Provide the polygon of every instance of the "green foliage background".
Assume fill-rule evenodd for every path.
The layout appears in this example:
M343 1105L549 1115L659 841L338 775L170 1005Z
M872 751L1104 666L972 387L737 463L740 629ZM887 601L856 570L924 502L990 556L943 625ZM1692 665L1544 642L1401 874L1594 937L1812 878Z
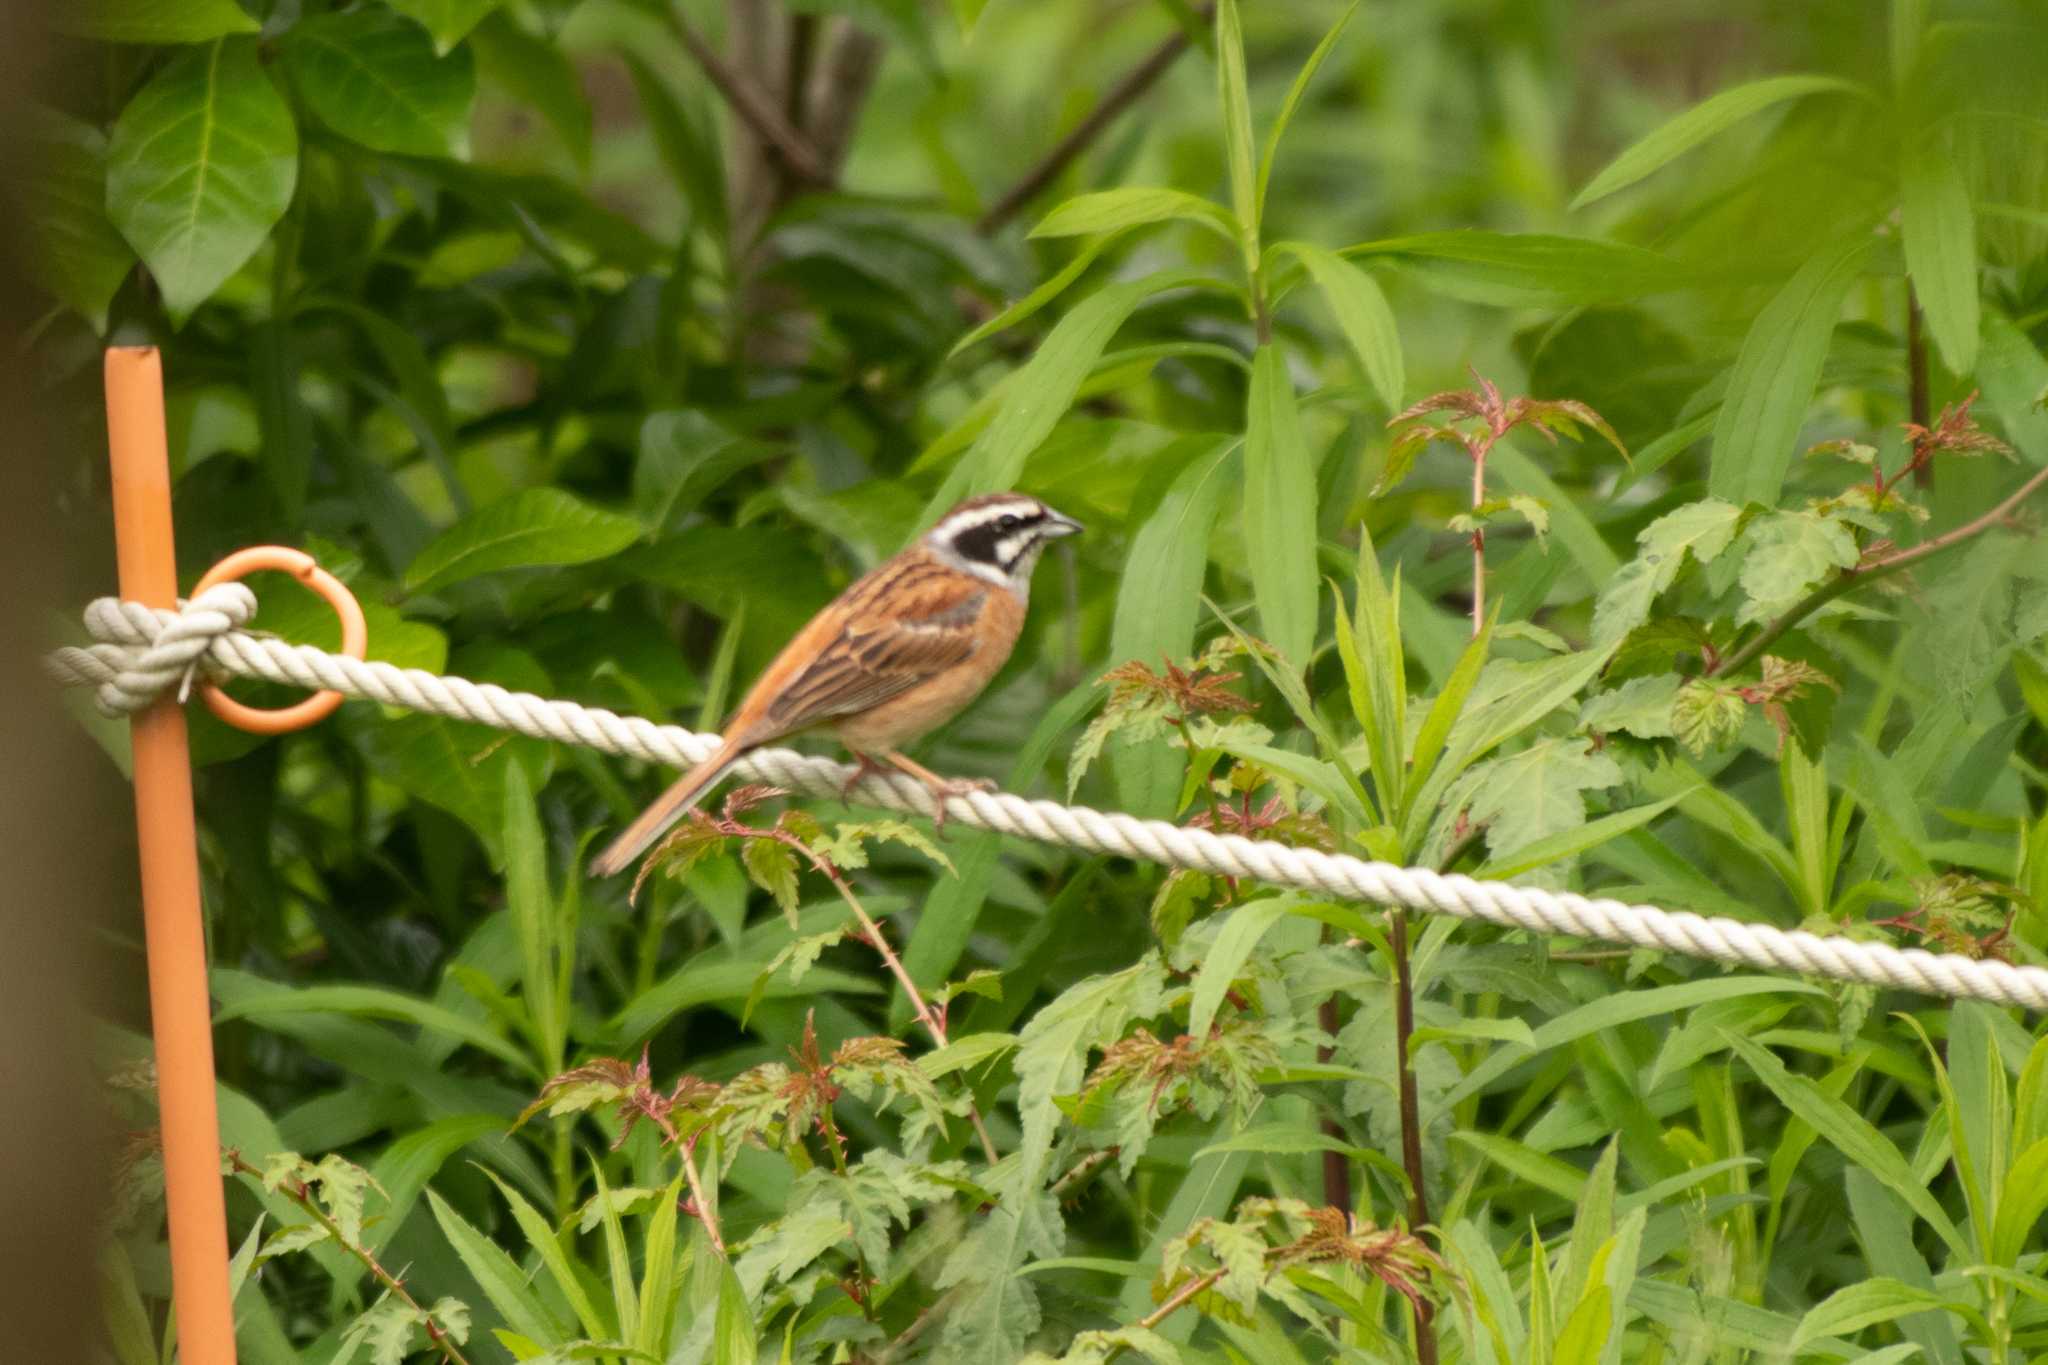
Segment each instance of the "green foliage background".
M373 658L707 727L818 605L967 491L1021 486L1089 524L1072 557L1047 562L1018 653L980 704L926 747L931 765L1098 805L1739 918L2039 962L2048 937L2048 595L2037 499L1983 519L2048 466L2048 26L2028 1L1278 4L696 0L94 0L72 8L34 120L30 232L52 308L24 350L79 452L53 516L82 544L108 540L97 354L110 339L165 349L182 572L252 541L305 546L365 602ZM580 877L582 853L669 778L569 749L357 703L311 733L264 741L194 718L246 1359L1070 1360L2013 1361L2047 1358L2048 1053L2033 1017L1335 906L955 830L941 845L822 802L694 838L640 896ZM142 1365L169 1350L160 1203L145 1139L115 1180L103 1266L111 1358ZM937 1047L799 844L828 856L947 1018ZM1158 77L1014 214L1004 194L1149 53ZM119 1121L150 1125L140 1010L100 1039ZM332 647L335 628L287 586L261 581L262 629ZM766 146L703 55L794 126L795 151ZM123 924L104 946L109 971L135 971L140 933ZM1201 653L1193 694L1155 671ZM79 711L116 765L123 736Z

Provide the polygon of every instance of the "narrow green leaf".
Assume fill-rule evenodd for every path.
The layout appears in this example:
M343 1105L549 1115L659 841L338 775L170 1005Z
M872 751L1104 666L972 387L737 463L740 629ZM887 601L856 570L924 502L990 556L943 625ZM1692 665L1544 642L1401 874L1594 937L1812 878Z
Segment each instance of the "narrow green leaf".
M509 569L586 563L618 553L639 538L641 527L634 519L594 507L556 488L529 488L481 508L455 523L426 547L406 570L407 590L418 593L440 588L486 573Z
M1289 241L1276 245L1274 253L1286 252L1302 262L1323 295L1373 388L1389 411L1399 411L1405 386L1404 362L1397 325L1382 291L1369 273L1360 266L1316 244Z
M1215 20L1219 99L1233 207L1241 239L1247 275L1257 272L1259 265L1260 227L1253 148L1253 137L1239 12L1236 0L1219 0Z
M1950 1309L1952 1303L1933 1293L1887 1277L1879 1276L1839 1289L1803 1315L1790 1345L1796 1353L1819 1338L1850 1334L1918 1311Z
M262 68L254 38L224 38L174 57L131 99L116 122L108 149L106 201L110 219L148 266L174 320L182 321L252 256L289 205L296 180L298 141L290 110Z
M1058 204L1030 231L1033 239L1120 233L1131 228L1169 221L1187 221L1209 228L1233 244L1240 237L1237 223L1225 209L1197 196L1172 188L1132 186L1082 194Z
M1157 669L1164 659L1182 659L1192 653L1210 541L1224 500L1240 486L1238 452L1242 442L1234 438L1189 437L1209 447L1186 464L1153 511L1134 533L1118 585L1108 656L1115 661L1137 660ZM1162 744L1112 746L1107 758L1121 808L1148 818L1171 818L1184 755Z
M281 45L287 67L306 102L323 123L353 141L375 150L414 156L460 156L466 149L469 119L476 83L473 55L465 46L438 57L431 36L419 24L381 7L367 6L305 18L288 29Z
M1207 1038L1217 1011L1248 958L1266 932L1289 912L1295 897L1288 894L1249 902L1232 910L1199 968L1193 984L1189 1006L1189 1033L1196 1038Z
M1952 1221L1893 1144L1857 1112L1806 1077L1791 1072L1761 1044L1736 1033L1725 1034L1730 1048L1742 1056L1757 1076L1791 1110L1852 1161L1881 1182L1925 1221L1960 1258L1972 1255Z
M2017 1268L2019 1257L2030 1245L2034 1228L2048 1208L2048 1138L2041 1138L2020 1153L2004 1176L1993 1228L1989 1256L1994 1263Z
M522 1050L476 1021L427 1000L379 986L338 984L295 987L279 986L274 990L245 996L217 1010L216 1022L243 1017L259 1023L286 1016L332 1014L399 1021L453 1038L499 1058L527 1075L539 1076L533 1062Z
M1604 1282L1592 1286L1574 1307L1558 1337L1552 1359L1554 1365L1599 1365L1612 1324L1611 1291Z
M1797 447L1799 433L1816 388L1834 325L1850 286L1861 273L1872 249L1868 237L1857 233L1836 243L1808 261L1755 318L1736 359L1712 437L1710 487L1712 495L1734 503L1775 504Z
M1725 89L1668 121L1627 148L1595 176L1569 205L1575 211L1642 179L1739 122L1776 105L1817 93L1850 93L1870 98L1870 91L1858 84L1840 78L1810 74L1772 77Z
M258 32L258 21L230 0L76 0L71 4L52 7L50 21L56 30L104 42L160 45L200 43L228 35Z
M508 1254L455 1211L436 1191L428 1190L429 1205L447 1243L483 1290L487 1298L513 1330L536 1341L556 1340L572 1335L569 1325L559 1322L544 1301L533 1291L520 1267Z
M1510 234L1462 230L1371 241L1342 249L1341 256L1388 256L1408 267L1424 286L1449 297L1498 306L1552 308L1618 302L1683 287L1690 277L1678 263L1646 249L1595 239L1542 234Z
M1534 840L1488 861L1472 875L1482 879L1505 879L1574 856L1651 822L1684 799L1686 792L1665 799L1601 817L1576 828Z
M1261 635L1281 652L1285 667L1298 673L1312 658L1318 612L1316 486L1314 461L1303 434L1292 384L1277 345L1259 347L1248 392L1245 445L1246 476L1243 527Z
M1976 363L1980 334L1977 234L1971 202L1961 164L1945 137L1932 130L1907 139L1901 170L1901 236L1908 272L1917 298L1946 367L1958 375L1968 375Z
M1437 763L1489 656L1494 620L1490 615L1485 625L1468 643L1425 716L1411 750L1410 788L1419 790L1428 784L1434 775Z
M1360 0L1353 1L1327 31L1307 60L1299 70L1268 132L1259 161L1254 203L1256 213L1263 218L1268 186L1277 158L1279 145L1310 84L1358 9ZM1399 407L1397 401L1389 406Z
M718 1296L713 1337L713 1353L711 1359L717 1365L755 1365L757 1358L756 1328L744 1289L730 1262L722 1262L719 1274Z
M615 1331L616 1325L603 1316L587 1290L584 1277L578 1274L553 1227L525 1197L493 1171L483 1168L505 1199L528 1244L538 1256L575 1313L586 1335L594 1339L604 1339Z
M1032 316L1069 287L1093 264L1097 257L1122 235L1112 233L1090 240L1058 271L1028 293L968 332L948 352L949 359Z
M1586 1177L1579 1168L1557 1158L1537 1151L1514 1139L1489 1133L1457 1132L1451 1135L1453 1141L1469 1146L1525 1184L1552 1194L1571 1204L1576 1204L1584 1189Z
M633 1345L657 1358L665 1348L681 1287L676 1246L679 1204L685 1193L686 1176L678 1174L661 1196L648 1220L643 1242L643 1272L640 1287L641 1320Z

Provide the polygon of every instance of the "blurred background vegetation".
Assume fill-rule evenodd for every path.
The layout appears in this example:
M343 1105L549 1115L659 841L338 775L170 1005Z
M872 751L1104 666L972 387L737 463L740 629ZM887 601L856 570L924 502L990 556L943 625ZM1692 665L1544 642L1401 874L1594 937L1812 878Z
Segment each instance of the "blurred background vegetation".
M1153 816L1187 818L1186 755L1138 718L1085 773L1068 759L1117 664L1187 658L1218 631L1200 596L1279 644L1343 739L1324 761L1369 769L1322 576L1350 584L1361 543L1397 581L1400 648L1417 697L1450 689L1472 628L1472 460L1453 443L1401 448L1389 423L1411 401L1476 384L1588 405L1622 445L1513 437L1492 450L1488 545L1496 665L1590 661L1583 687L1512 734L1493 805L1469 782L1395 846L1268 764L1243 781L1353 847L1475 868L1548 837L1541 882L2032 961L2048 941L2048 659L2039 542L2000 529L1791 631L1778 649L1820 681L1709 686L1721 661L1838 572L1978 517L2048 461L2048 25L2029 1L1408 0L1357 7L1304 88L1294 79L1348 11L1333 0L1243 6L1251 154L1270 167L1252 236L1345 251L1332 286L1306 250L1247 269L1229 40L1188 0L387 0L94 0L61 10L20 151L29 278L48 299L19 350L64 453L35 517L69 548L66 611L112 582L98 352L110 341L165 349L182 574L255 541L306 547L364 600L373 658L708 728L811 611L914 534L934 503L1003 472L1090 528L1041 570L1026 638L985 699L926 747L932 767ZM1436 1226L1403 1272L1357 1253L1307 1313L1274 1296L1161 1319L1155 1358L1582 1359L2029 1359L2048 1347L2033 1220L1994 1247L1996 1192L2040 1212L2017 1162L2048 1129L2030 1018L1973 1007L1957 1097L1898 1009L1952 1040L1950 1016L1922 999L1727 978L1691 962L1432 926L1418 949L1420 1115L1392 1086L1409 932L1276 933L1235 949L1274 1052L1259 1113L1196 1094L1132 1162L1105 1162L1101 1112L1061 1110L1062 1234L954 1274L945 1253L969 1228L1027 1217L988 1171L899 1183L875 1253L789 1243L825 1148L726 1151L725 1235L770 1248L733 1310L695 1223L658 1232L675 1156L645 1127L617 1154L573 1116L506 1131L551 1074L603 1055L724 1082L819 1038L920 1037L865 946L837 942L798 980L785 950L838 924L832 885L810 876L789 922L728 848L628 900L574 871L586 841L630 816L670 775L447 721L353 704L310 733L264 741L194 717L227 1140L247 1155L339 1156L378 1174L363 1241L426 1302L462 1299L471 1360L635 1338L619 1284L669 1296L637 1337L654 1359L811 1358L1005 1359L1146 1318L1163 1246L1258 1194L1339 1205L1386 1227L1412 1215L1401 1138L1417 1138ZM1093 1014L1066 1041L1078 1065L1145 1022L1169 1039L1188 1022L1187 981L1250 891L1161 887L1159 870L955 832L947 866L883 843L857 883L927 990L990 968L1001 992L953 1003L954 1037L1020 1031L1103 973L1156 972L1155 1008ZM332 1245L269 1264L241 1301L250 1360L440 1352L424 1315L373 1337L380 1284ZM105 1266L117 1357L141 1365L161 1338L165 1269L145 1141L124 1175ZM92 945L122 995L100 1047L117 1080L147 1035L138 924L124 906ZM959 1074L1011 1154L1051 1102L994 1053ZM935 1154L863 1098L840 1107L858 1149L949 1160L974 1151L957 1114ZM1713 497L1730 517L1675 588L1652 524ZM1883 472L1937 455L1911 486L1925 525L1807 448L1829 440ZM1273 750L1319 752L1282 686L1238 659ZM2011 452L1974 459L1906 432L1982 391L1971 414ZM119 809L123 734L80 704L78 756ZM260 628L333 647L321 607L263 580ZM235 1186L235 1233L307 1215L253 1177ZM1235 209L1223 230L1180 201L1161 208L1075 196L1161 186ZM509 1186L559 1230L566 1280L500 1194ZM1290 416L1262 438L1246 402L1269 371ZM1443 1336L1403 1308L1403 1275L1428 1284ZM541 1285L524 1303L465 1226ZM1884 1147L1814 1143L1844 1113ZM138 1091L115 1087L115 1124L147 1131ZM1001 1325L956 1322L985 1293ZM1795 704L1789 753L1768 704Z

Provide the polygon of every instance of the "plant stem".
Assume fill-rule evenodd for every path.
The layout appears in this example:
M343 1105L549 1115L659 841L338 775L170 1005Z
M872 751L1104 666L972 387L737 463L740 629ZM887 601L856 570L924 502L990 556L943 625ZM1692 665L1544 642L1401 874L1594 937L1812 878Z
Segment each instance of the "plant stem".
M1325 1203L1349 1213L1354 1209L1354 1198L1348 1157L1342 1151L1326 1150L1322 1158L1323 1191ZM1333 994L1318 1004L1318 1024L1322 1031L1333 1039L1340 1026L1338 997ZM1322 1132L1342 1142L1346 1136L1341 1124L1333 1117L1326 1116L1322 1121ZM1328 1063L1334 1055L1335 1049L1333 1041L1317 1047L1318 1063Z
M1924 429L1929 425L1931 409L1929 386L1928 358L1922 310L1910 281L1907 286L1906 342L1909 386L1909 420ZM1915 470L1915 486L1923 489L1931 487L1933 477L1931 465L1923 462Z
M668 1117L663 1114L655 1113L649 1115L660 1128L669 1142L680 1154L693 1209L720 1258L727 1259L727 1250L716 1214L707 1199L694 1157L695 1137L688 1141L683 1140Z
M2048 468L2041 469L1990 510L1971 521L1920 544L1841 571L1764 628L1756 637L1706 670L1706 677L1720 676L1736 672L1756 659L1763 651L1818 608L1861 585L1872 582L1965 541L2006 521L2017 507L2048 482Z
M1188 32L1178 28L1111 87L1093 109L1045 155L986 210L975 225L978 234L990 236L1015 217L1039 195L1131 105L1137 101L1169 69L1190 43ZM1194 12L1199 17L1207 20L1214 7L1205 3Z
M765 143L772 147L794 177L812 186L830 183L823 161L805 136L763 92L748 82L719 55L691 25L679 7L671 7L671 21L680 42L730 108Z
M1408 1205L1409 1232L1418 1236L1429 1218L1423 1163L1418 1089L1409 1046L1414 1032L1413 987L1409 955L1408 924L1406 909L1394 908L1389 914L1390 942L1394 961L1399 1114L1402 1133L1402 1163L1411 1190ZM1417 1304L1415 1316L1415 1343L1418 1365L1436 1365L1437 1351L1432 1308L1425 1303Z
M1149 1331L1192 1299L1212 1286L1225 1274L1224 1269L1219 1268L1189 1281L1165 1300L1151 1313L1142 1318L1137 1325Z
M386 1269L369 1249L345 1238L339 1225L316 1201L301 1182L295 1180L282 1183L277 1190L324 1229L335 1244L352 1255L385 1290L418 1314L432 1344L451 1365L469 1365L468 1360L440 1326L433 1322L399 1277ZM230 1149L224 1153L235 1172L262 1181L264 1172L249 1163L236 1151Z
M867 913L838 868L818 855L794 835L778 830L766 834L790 847L830 880L859 922L866 940L878 953L913 1005L916 1016L939 1048L949 1045L945 1025L930 1008L901 960L887 941L878 925ZM970 1104L969 1116L988 1163L994 1166L1000 1157L978 1108Z
M1485 499L1485 459L1493 441L1487 440L1473 452L1473 466L1471 495L1474 523L1471 538L1473 560L1471 606L1472 633L1476 637L1483 628L1485 617L1485 538L1483 526L1478 524L1479 510Z

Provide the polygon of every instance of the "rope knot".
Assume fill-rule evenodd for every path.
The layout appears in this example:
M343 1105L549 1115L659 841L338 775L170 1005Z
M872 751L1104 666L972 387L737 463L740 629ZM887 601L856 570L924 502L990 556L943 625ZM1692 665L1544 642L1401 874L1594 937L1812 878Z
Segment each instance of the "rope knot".
M172 611L110 597L92 601L83 615L87 631L96 643L86 648L62 648L49 658L49 671L61 683L93 683L98 709L113 718L141 711L175 688L181 703L188 694L193 678L219 639L245 626L256 614L254 591L236 581L211 587Z

